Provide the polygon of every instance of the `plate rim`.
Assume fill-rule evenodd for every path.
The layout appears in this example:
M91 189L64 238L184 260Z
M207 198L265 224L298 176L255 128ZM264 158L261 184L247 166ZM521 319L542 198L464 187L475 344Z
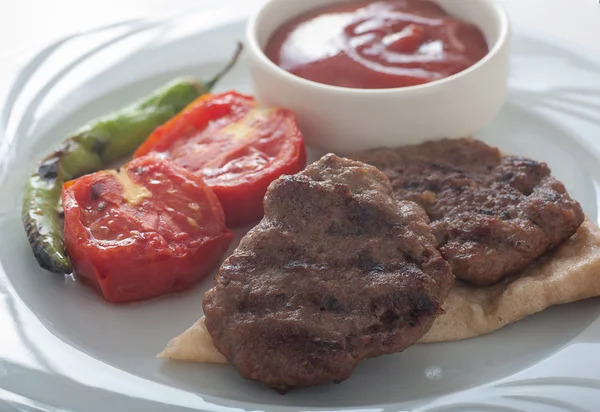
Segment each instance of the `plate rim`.
M600 68L600 56L590 52L577 45L573 45L570 41L562 39L553 39L551 35L547 36L542 32L538 32L534 30L522 28L517 26L515 32L520 35L524 35L548 44L552 43L555 48L571 53L591 62ZM572 136L584 148L590 151L595 158L600 160L600 142L595 145L577 135ZM444 406L435 406L429 407L429 404L424 408L418 408L414 411L442 412L459 411L456 408L458 404L449 404L448 407ZM216 24L216 26L240 23L247 19L247 11L244 11L231 18L226 18ZM479 388L490 387L508 387L501 384L506 379L501 380L469 389L465 391L461 391L450 395L442 395L440 399L461 394L461 393L470 392ZM10 147L10 141L4 138L6 136L0 136L0 183L2 180L1 172L2 162L7 156L4 151L6 146ZM6 125L2 121L5 115L7 109L4 105L0 117L0 133L3 133L2 128ZM0 277L8 278L2 266L2 262L0 262ZM22 66L28 67L29 63L39 57L39 52ZM79 33L78 36L86 36L95 30L89 30L91 31ZM207 13L207 11L197 7L193 12L198 12ZM215 12L219 15L228 9L216 9ZM261 405L259 404L252 404L243 402L250 407ZM296 410L296 408L291 408L285 407L280 410ZM198 31L210 30L211 27L204 27ZM224 410L225 407L218 406L216 410ZM600 178L600 172L595 172L596 176ZM484 406L494 406L484 403L480 404ZM469 406L477 405L469 402ZM67 36L59 41L61 41L71 36ZM507 411L514 411L515 409L507 409ZM19 73L23 68L18 68ZM63 342L64 346L69 343ZM164 24L162 21L157 24ZM87 356L93 357L93 356L85 354ZM2 359L0 359L0 364L2 363ZM536 366L532 364L530 367ZM600 217L596 220L600 220ZM597 375L600 377L600 373ZM467 405L465 402L463 405Z

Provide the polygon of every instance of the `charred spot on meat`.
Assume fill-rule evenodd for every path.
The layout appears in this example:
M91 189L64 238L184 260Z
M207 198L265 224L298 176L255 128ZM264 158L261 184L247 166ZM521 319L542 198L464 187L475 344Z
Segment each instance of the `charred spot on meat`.
M281 177L271 184L265 199L265 215L262 221L243 238L238 248L223 264L216 279L214 288L206 293L203 304L207 326L215 346L245 378L259 381L281 392L294 388L346 380L361 360L404 350L428 331L453 283L450 267L436 248L436 241L423 208L410 201L396 202L389 180L374 167L328 154L299 174Z

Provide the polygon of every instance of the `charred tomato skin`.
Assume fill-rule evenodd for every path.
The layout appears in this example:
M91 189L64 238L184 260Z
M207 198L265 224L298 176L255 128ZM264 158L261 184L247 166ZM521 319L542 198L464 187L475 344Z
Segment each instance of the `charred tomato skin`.
M118 171L101 171L64 184L62 195L65 216L64 237L67 251L74 264L76 276L97 290L105 300L115 303L137 301L187 289L205 277L217 266L234 236L226 227L223 211L215 194L200 178L164 159L142 157L132 161Z

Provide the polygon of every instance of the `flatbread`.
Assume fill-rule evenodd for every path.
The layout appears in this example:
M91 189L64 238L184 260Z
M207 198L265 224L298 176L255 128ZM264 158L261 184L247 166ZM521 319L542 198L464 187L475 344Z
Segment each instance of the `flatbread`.
M519 276L489 287L475 287L456 282L443 307L446 313L438 317L429 332L419 342L436 342L460 340L487 334L554 305L569 303L593 297L600 296L600 229L586 218L576 233L554 252L540 259L523 271Z
M187 362L214 363L227 363L225 357L214 347L212 338L206 328L204 321L206 317L202 316L196 323L180 335L172 339L167 345L167 347L156 357Z
M429 332L419 342L426 343L461 340L487 334L554 305L562 304L600 296L600 229L586 218L576 234L552 253L541 258L517 276L490 287L476 287L456 282L443 306L445 313L437 318ZM192 362L226 363L225 358L214 347L202 317L196 324L170 342L167 347L158 357L176 360Z

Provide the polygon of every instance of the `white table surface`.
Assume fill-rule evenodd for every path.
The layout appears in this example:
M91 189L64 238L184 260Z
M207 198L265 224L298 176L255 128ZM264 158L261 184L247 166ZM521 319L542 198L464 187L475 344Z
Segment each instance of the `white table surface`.
M262 0L0 0L0 66L5 66L7 60L38 47L43 43L72 32L82 30L121 19L169 14L190 8L234 7L238 4L261 3ZM599 0L495 0L505 6L515 24L537 29L571 41L582 47L600 54L600 7ZM452 1L479 1L477 0L448 0Z

